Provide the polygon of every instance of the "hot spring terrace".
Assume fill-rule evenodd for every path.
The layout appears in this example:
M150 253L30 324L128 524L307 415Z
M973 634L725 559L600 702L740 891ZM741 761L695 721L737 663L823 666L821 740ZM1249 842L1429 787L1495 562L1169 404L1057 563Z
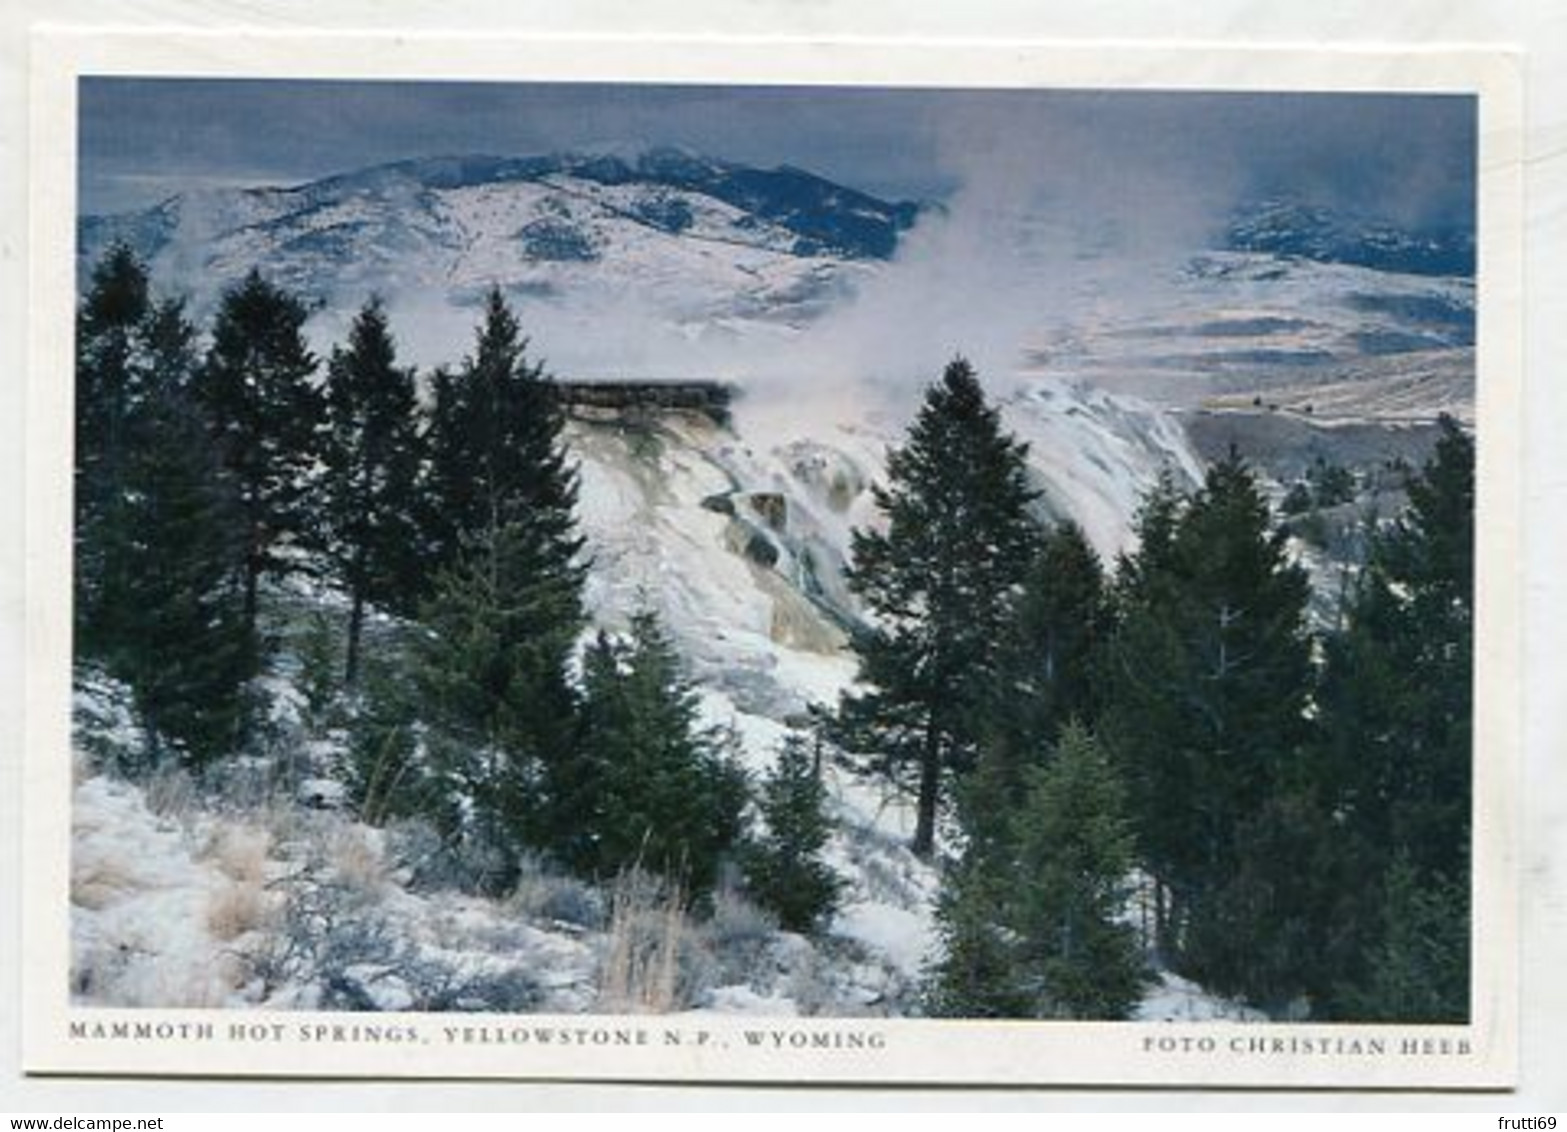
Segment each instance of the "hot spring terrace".
M674 410L701 413L720 425L728 422L731 402L738 391L733 385L722 381L700 379L674 380L618 378L614 379L556 380L558 395L569 412L585 416L616 415L639 412Z

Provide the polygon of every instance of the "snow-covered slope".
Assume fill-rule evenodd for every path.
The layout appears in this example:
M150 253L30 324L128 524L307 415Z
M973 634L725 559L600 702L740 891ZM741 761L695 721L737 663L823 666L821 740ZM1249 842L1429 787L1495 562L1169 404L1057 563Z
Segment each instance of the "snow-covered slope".
M834 832L826 856L845 884L837 914L822 938L812 941L778 931L726 896L710 919L678 926L681 984L629 1002L617 988L614 896L549 873L529 873L515 895L498 902L417 883L419 844L410 830L370 830L347 813L275 800L250 810L216 812L186 783L158 781L146 790L90 772L77 788L72 923L76 995L90 1003L376 1009L450 1009L558 1012L657 1009L838 1016L915 1013L923 972L935 951L936 870L909 852L913 807L883 784L829 762L824 771ZM580 518L593 564L586 597L596 623L618 629L637 608L653 607L673 632L699 686L705 721L733 729L744 765L760 773L811 703L831 703L855 675L842 623L855 612L841 575L851 529L876 520L869 489L904 424L881 405L827 419L796 403L742 400L729 428L696 413L598 412L571 422L566 437L581 478ZM1009 399L1006 420L1034 443L1036 473L1060 511L1074 513L1112 542L1125 535L1122 514L1161 462L1195 468L1178 435L1148 420L1150 410L1086 390L1044 385ZM78 707L79 741L101 752L135 748L137 737L113 682L84 679ZM1152 989L1144 1017L1226 1011L1196 990ZM309 590L285 598L331 608L333 595ZM333 756L329 742L312 747L323 771Z
M218 293L255 267L319 305L329 329L376 292L398 309L426 317L445 307L466 308L492 284L539 304L566 300L573 309L600 309L612 301L624 319L636 303L656 309L661 320L694 333L722 320L798 321L841 294L867 265L890 256L918 213L915 205L887 203L794 169L759 170L666 150L654 150L634 158L566 154L517 159L478 157L417 160L369 169L291 188L196 191L180 194L145 212L83 220L79 248L82 279L107 245L123 240L151 264L154 280L167 290L191 295L198 314L210 310Z
M211 314L220 292L255 267L316 306L311 335L322 351L341 340L349 318L373 292L388 301L403 355L425 366L454 360L471 336L476 300L491 285L508 292L541 351L562 377L749 377L793 352L803 359L871 353L875 365L929 337L930 351L966 351L1003 383L1020 373L1088 383L1188 408L1213 395L1257 394L1324 387L1322 411L1415 419L1429 407L1472 401L1474 323L1473 238L1462 229L1413 230L1279 200L1246 204L1191 246L1148 232L1117 236L1115 222L1037 212L1020 186L1015 199L975 201L961 193L945 206L887 202L791 167L763 170L664 148L640 153L418 159L360 170L293 187L189 191L142 212L82 219L79 236L80 280L112 241L125 241L149 263L161 291L187 295L198 318ZM904 381L947 360L929 355L912 368L892 364ZM1367 381L1391 388L1368 399L1353 395Z
M1081 304L1068 323L1044 329L1031 344L1031 361L1036 371L1080 379L1107 389L1132 392L1169 404L1191 406L1220 394L1274 401L1273 390L1286 390L1303 406L1314 401L1310 391L1321 386L1324 415L1352 412L1374 419L1433 418L1438 409L1473 401L1474 286L1471 278L1402 273L1253 252L1211 252L1165 268L1134 307L1106 300ZM1362 396L1349 394L1361 384L1376 387Z

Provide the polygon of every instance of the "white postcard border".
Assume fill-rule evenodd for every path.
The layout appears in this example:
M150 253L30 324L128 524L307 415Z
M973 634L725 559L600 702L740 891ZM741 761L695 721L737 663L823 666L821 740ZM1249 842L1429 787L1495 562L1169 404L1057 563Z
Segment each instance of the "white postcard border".
M27 647L23 792L24 1068L33 1073L415 1078L440 1078L1390 1088L1506 1088L1515 1082L1518 1058L1518 862L1522 582L1521 114L1517 58L1501 51L1190 47L997 42L551 36L499 37L255 31L40 29L33 39L26 547ZM1478 473L1473 1011L1467 1027L1264 1024L996 1023L905 1020L451 1016L84 1009L68 1006L70 793L69 725L71 364L74 302L76 79L85 74L901 86L1473 93L1480 107L1477 363Z

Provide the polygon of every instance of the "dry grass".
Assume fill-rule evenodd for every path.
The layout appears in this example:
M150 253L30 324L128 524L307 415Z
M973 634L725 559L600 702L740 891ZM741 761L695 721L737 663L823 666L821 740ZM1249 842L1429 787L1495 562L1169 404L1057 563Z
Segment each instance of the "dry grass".
M557 873L533 859L526 858L522 861L516 885L506 902L508 909L527 922L586 930L604 927L605 911L597 890L571 876Z
M143 787L144 802L148 810L156 816L188 825L192 814L198 809L199 790L193 777L184 769L175 765L168 765L153 772L147 779Z
M92 911L100 910L125 899L142 888L143 884L134 867L122 857L98 854L87 855L79 851L73 854L70 890L71 901L75 906Z
M614 1013L665 1013L681 1007L681 953L692 933L678 889L634 868L617 879L611 897L611 917L608 946L599 978L599 1008Z
M233 880L214 891L207 906L206 917L208 931L215 938L224 942L232 942L247 933L268 926L275 918L274 901L270 898L260 878L248 880Z
M270 833L264 827L249 825L224 825L210 840L206 854L224 876L238 883L259 885L267 879L272 840Z
M328 833L326 849L327 859L337 879L350 890L365 895L373 895L382 891L389 882L388 872L379 849L367 838L363 829L355 826L342 825Z
M206 925L213 938L229 943L250 931L264 927L275 918L274 900L266 890L271 874L271 854L274 842L268 827L257 824L227 824L214 833L201 856L213 864L223 880L209 898L206 911Z

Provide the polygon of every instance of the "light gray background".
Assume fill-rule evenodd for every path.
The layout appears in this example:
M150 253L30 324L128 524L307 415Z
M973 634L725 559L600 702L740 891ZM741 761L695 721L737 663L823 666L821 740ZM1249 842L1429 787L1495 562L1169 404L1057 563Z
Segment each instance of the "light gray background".
M435 6L372 0L139 0L0 0L0 1112L358 1111L598 1109L908 1109L1339 1110L1535 1112L1567 1110L1567 980L1567 710L1567 364L1567 5L1558 0L1314 0L1308 3L1267 0L1059 0L1045 5L1034 0L688 0L447 0ZM1524 50L1526 141L1526 547L1526 699L1522 917L1524 1002L1522 1084L1515 1094L1424 1094L1010 1091L978 1096L972 1092L751 1090L503 1084L265 1083L26 1079L21 1076L16 1000L20 979L19 755L23 664L22 528L26 265L27 29L38 21L80 25L382 29L758 35L1146 41L1356 47L1489 46Z

